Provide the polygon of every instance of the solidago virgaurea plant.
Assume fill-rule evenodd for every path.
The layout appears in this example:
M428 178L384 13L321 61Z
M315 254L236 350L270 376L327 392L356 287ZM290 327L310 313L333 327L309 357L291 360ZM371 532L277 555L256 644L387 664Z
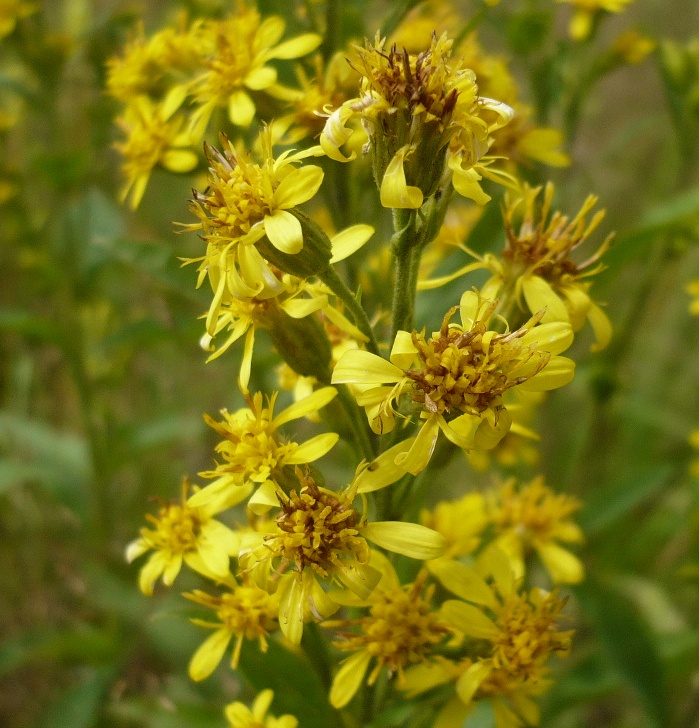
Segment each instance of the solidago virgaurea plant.
M604 221L591 194L576 212L559 211L544 167L570 164L559 129L536 125L504 60L486 54L466 23L451 35L436 27L424 38L408 17L397 29L365 29L368 39L338 47L333 28L319 25L309 6L285 41L285 21L241 2L221 18L179 17L177 25L146 37L142 27L108 66L107 90L125 106L116 121L126 138L117 143L125 179L122 197L137 207L156 165L176 173L196 172L188 217L177 224L199 252L177 256L197 269L190 283L207 291L200 334L206 360L235 369L239 392L220 392L220 412L203 415L217 439L210 466L172 503L163 503L127 549L128 561L147 555L138 580L144 594L185 581L192 623L206 631L188 666L192 681L208 679L228 652L230 665L262 689L250 706L233 701L224 712L233 728L304 726L304 715L268 716L277 679L246 675L252 663L271 676L278 668L269 653L303 659L325 691L318 705L308 706L332 726L393 725L462 728L477 711L488 711L498 728L538 724L541 695L555 687L556 663L574 644L567 588L584 580L585 566L575 550L586 539L575 519L581 501L558 490L538 451L540 418L548 391L564 397L592 327L594 351L604 349L613 334L603 304L590 291L612 236L582 259L577 251ZM583 38L600 11L619 11L623 3L575 3L574 37ZM488 205L502 210L499 233L470 247ZM264 361L255 342L261 330L268 340Z

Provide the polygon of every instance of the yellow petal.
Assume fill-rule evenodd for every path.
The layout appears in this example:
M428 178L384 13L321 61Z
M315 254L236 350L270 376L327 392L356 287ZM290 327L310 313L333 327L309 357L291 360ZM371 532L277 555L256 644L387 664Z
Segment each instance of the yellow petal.
M295 170L286 176L279 184L274 193L273 200L274 207L287 209L298 205L311 199L321 186L324 176L324 172L320 167L313 165L308 165Z
M240 389L244 393L248 392L248 387L251 373L252 357L254 348L255 332L254 326L250 326L247 333L244 344L243 357L242 355L239 377L238 381Z
M407 185L404 168L404 158L410 147L404 147L398 150L387 167L381 184L380 195L381 203L384 207L398 209L416 209L422 206L423 200L423 192L417 187Z
M161 159L162 166L172 172L181 173L193 170L198 165L198 158L194 151L174 149L166 152Z
M192 657L189 664L189 675L192 680L197 682L202 680L212 674L220 662L226 650L233 634L225 628L218 630L209 636L196 651Z
M262 90L267 88L275 83L277 79L277 70L270 66L262 66L254 69L245 77L244 84L246 87L252 90Z
M357 488L358 493L372 492L383 488L395 482L405 475L405 470L394 462L398 456L410 449L415 439L410 438L395 445L387 450L370 463L369 462L354 480L354 484Z
M335 366L331 379L332 383L349 383L353 382L371 384L385 384L399 381L403 376L403 371L391 363L379 356L362 350L350 350L344 353Z
M125 550L125 558L128 564L137 558L148 551L150 547L141 537L128 544Z
M342 106L333 112L329 117L320 138L320 145L327 156L336 161L343 162L353 161L357 154L353 151L349 157L345 157L339 150L341 146L347 142L353 134L353 130L345 126L346 122L356 113L352 110L349 102L345 102Z
M443 658L438 658L433 662L422 662L409 668L405 672L402 679L399 679L398 686L401 691L411 698L440 685L450 682L454 679L455 664Z
M570 324L565 322L552 322L541 324L533 327L521 338L522 344L534 346L539 349L555 355L559 354L569 348L572 343L574 338L572 328Z
M468 199L470 199L480 205L484 205L492 198L482 190L479 182L483 178L473 169L462 170L458 157L452 156L449 161L449 166L453 172L452 184L457 192Z
M560 321L568 323L569 319L568 311L566 306L547 281L540 277L535 275L524 276L521 280L524 297L528 307L532 313L536 313L545 307L546 311L541 321L545 323L550 322Z
M279 587L279 623L284 636L294 645L300 644L303 631L303 604L305 596L304 581L309 580L306 574L303 579L298 579L295 573L281 583Z
M284 210L278 209L270 215L265 216L264 221L265 231L272 245L282 252L289 254L297 254L303 247L303 234L300 221L290 213Z
M479 639L496 640L502 634L494 622L483 613L478 607L460 600L447 600L442 605L439 611L442 618L455 629L464 634Z
M272 426L275 430L287 422L304 417L311 413L319 410L325 406L337 396L337 388L328 386L317 390L307 397L289 406L273 419Z
M550 542L536 544L537 551L545 566L555 583L576 584L581 582L584 578L584 567L582 563L574 554L558 545Z
M361 531L362 535L368 540L387 550L420 560L426 560L438 558L446 551L447 545L446 539L440 533L421 525L407 522L389 521L382 522L370 522Z
M233 92L229 98L228 109L229 119L235 126L248 127L254 118L256 110L254 103L248 94L242 90L238 90Z
M318 47L322 41L322 36L312 33L309 33L300 35L277 46L270 51L269 57L280 59L293 59L301 57L310 53Z
M540 392L547 391L561 387L569 383L573 379L575 371L575 362L565 357L555 356L549 362L537 375L523 383L519 388L528 392Z
M329 452L337 442L339 438L339 434L335 433L325 433L316 436L298 446L289 456L285 458L285 463L292 465L314 462Z
M332 257L329 262L333 264L345 259L362 247L374 233L374 229L371 225L359 224L344 229L331 238L332 252Z
M462 728L468 716L473 710L473 704L465 705L459 697L454 697L444 705L437 716L432 728Z
M300 319L306 317L322 308L327 304L327 297L324 301L322 297L317 298L294 298L281 303L280 307L292 318Z
M254 515L263 515L271 509L280 505L277 495L277 490L273 482L267 480L258 488L248 502L248 508Z
M381 574L378 570L367 564L363 564L356 562L346 565L341 562L335 572L335 574L341 583L361 599L366 600L371 594L381 579Z
M355 695L362 683L372 656L368 651L362 650L352 655L341 663L340 668L334 678L330 692L330 702L334 708L339 709L347 705Z
M142 592L147 595L152 595L154 583L161 575L166 568L170 559L168 555L162 551L155 551L141 569L139 573L139 587Z
M407 453L399 454L396 458L396 464L413 475L417 475L424 470L428 463L435 448L439 432L439 416L430 416L426 420Z
M166 564L162 577L163 584L167 586L171 586L181 569L183 559L182 554L172 554Z
M506 409L502 409L495 413L491 410L486 410L481 421L476 430L474 436L474 442L477 447L485 450L494 448L510 430L512 419L510 414Z
M399 330L396 335L390 354L390 361L398 367L402 369L406 369L410 367L418 351L413 342L411 333L405 331Z
M498 601L491 588L481 576L473 569L460 562L449 559L438 559L428 563L428 569L442 584L446 588L451 592L462 599L486 606L496 610L499 605Z
M492 666L490 662L480 661L471 665L461 676L457 682L456 687L456 692L463 703L467 705L471 703L474 695L480 686L492 671Z

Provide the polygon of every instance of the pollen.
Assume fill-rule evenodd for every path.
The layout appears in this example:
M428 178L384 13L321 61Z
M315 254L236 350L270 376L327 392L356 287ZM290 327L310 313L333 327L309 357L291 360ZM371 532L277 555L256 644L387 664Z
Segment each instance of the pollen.
M433 646L442 641L448 630L440 623L429 602L435 587L430 587L422 593L426 574L422 573L413 584L403 588L394 588L386 591L378 589L371 598L372 604L369 614L363 618L327 623L327 626L358 627L361 633L347 632L342 634L343 639L332 644L346 653L363 651L376 658L377 662L368 679L370 685L375 682L382 667L386 667L390 675L401 674L408 665L420 662L428 656Z
M501 692L497 688L501 683L512 680L523 681L535 680L543 676L545 663L553 652L563 656L569 651L572 632L558 632L556 626L556 621L567 600L560 598L556 592L547 593L534 589L529 596L525 594L513 595L506 599L497 616L497 623L502 635L493 641L493 652L491 657L494 671L481 686L481 692Z
M537 477L529 483L517 487L515 479L506 481L495 496L491 498L488 504L489 516L497 532L503 532L514 528L524 536L542 541L554 538L561 525L582 506L576 498L566 494L557 494L545 485L543 477Z
M412 338L423 367L404 371L413 384L412 399L429 411L440 415L458 413L480 414L487 409L510 388L520 385L540 372L550 360L550 354L523 344L520 340L527 332L526 328L500 334L487 329L486 322L494 309L492 305L469 331L457 326L450 326L449 321L456 309L451 309L447 314L437 335L426 339L424 334L413 332Z
M265 545L274 557L280 557L287 562L292 563L300 573L308 566L322 578L326 578L334 567L341 567L346 560L368 563L369 557L369 547L364 538L360 536L358 528L361 518L351 505L354 494L351 490L340 495L319 487L311 477L307 475L301 477L302 486L299 491L293 490L289 496L280 494L281 513L277 516L278 533L265 537Z

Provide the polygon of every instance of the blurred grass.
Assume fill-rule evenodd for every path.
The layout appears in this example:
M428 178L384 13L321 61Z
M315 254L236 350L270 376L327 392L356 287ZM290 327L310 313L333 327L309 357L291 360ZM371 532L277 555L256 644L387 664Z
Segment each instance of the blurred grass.
M29 73L18 81L0 78L2 89L14 84L26 100L28 117L5 151L10 174L22 185L21 194L0 209L4 257L0 280L0 715L7 728L119 727L170 728L221 726L221 707L238 693L238 679L222 668L211 681L196 686L186 678L186 664L201 635L185 620L186 607L178 596L141 597L135 585L135 570L123 564L123 548L141 526L148 495L169 499L182 475L208 467L212 442L200 415L234 403L236 367L232 356L204 366L198 342L206 296L194 290L192 269L179 269L176 259L192 242L173 236L170 221L186 219L187 183L156 173L137 217L115 204L118 160L111 150L113 106L100 90L104 59L117 49L127 23L142 10L156 23L168 5L69 2L42 5L50 48L25 48ZM683 283L699 273L699 177L694 160L684 157L672 127L661 78L653 58L640 67L624 67L603 80L582 110L570 169L556 173L562 205L572 210L589 191L599 194L609 214L604 228L620 231L597 289L615 324L616 343L601 357L587 357L582 343L576 382L549 399L543 435L545 471L552 486L577 493L587 503L580 518L589 539L583 554L591 577L572 596L579 631L572 657L557 671L560 681L547 700L543 726L554 728L583 726L688 728L699 725L699 609L699 485L687 477L687 431L699 425L699 318L688 317ZM699 25L698 3L639 0L624 14L609 20L600 43L633 22L659 36L682 39ZM319 692L296 657L278 649L273 659L288 661L289 685L279 685L280 710L299 711L304 728L332 725L333 716L301 710ZM79 39L65 35L64 17L89 17ZM265 669L252 649L246 658L247 675L259 675ZM381 17L383 8L371 2L371 11ZM384 724L400 725L399 712ZM485 34L502 44L492 27ZM476 717L485 727L491 716ZM68 52L80 41L82 52Z

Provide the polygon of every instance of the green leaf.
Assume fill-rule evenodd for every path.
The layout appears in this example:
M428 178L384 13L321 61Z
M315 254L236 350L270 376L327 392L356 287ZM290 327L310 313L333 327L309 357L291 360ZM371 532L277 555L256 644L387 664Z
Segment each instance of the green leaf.
M62 337L62 333L58 327L48 321L43 317L36 316L26 311L15 309L0 309L0 330L7 331L13 331L34 338L46 341L55 342L59 342Z
M605 655L610 663L636 692L650 723L656 728L660 728L667 724L669 701L664 681L663 666L648 626L641 617L635 605L610 584L589 577L584 585L576 588L575 592L603 647Z
M589 497L578 519L579 525L588 536L596 535L616 524L622 519L630 514L637 507L663 489L672 473L673 469L669 464L664 464L649 469L645 471L629 475L619 483L611 483Z

